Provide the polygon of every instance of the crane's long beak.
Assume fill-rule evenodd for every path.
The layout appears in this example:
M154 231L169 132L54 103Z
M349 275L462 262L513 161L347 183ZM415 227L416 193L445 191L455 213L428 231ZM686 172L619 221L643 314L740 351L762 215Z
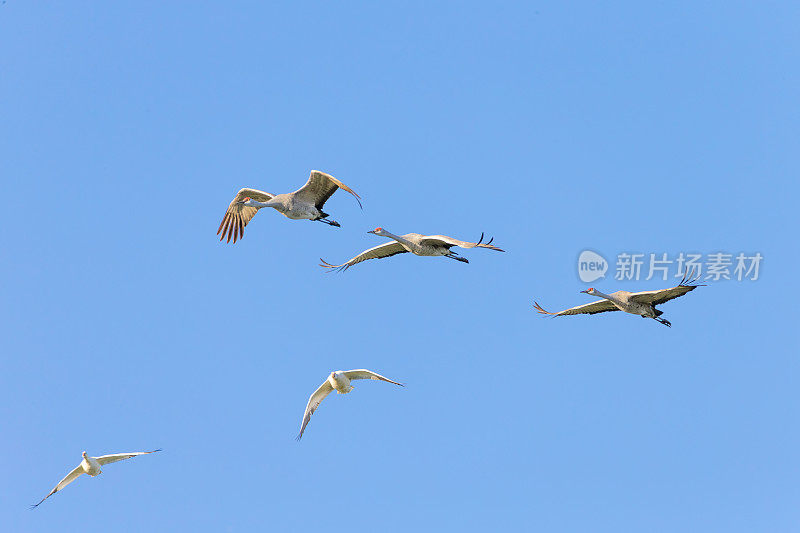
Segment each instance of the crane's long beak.
M588 294L588 290L583 290L579 292L584 293Z
M367 233L371 234L375 234L375 231L373 230L368 231Z

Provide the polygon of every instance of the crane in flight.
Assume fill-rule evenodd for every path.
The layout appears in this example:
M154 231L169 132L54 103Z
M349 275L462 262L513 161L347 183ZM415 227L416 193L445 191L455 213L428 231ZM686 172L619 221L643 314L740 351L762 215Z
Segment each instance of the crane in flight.
M340 188L353 195L361 208L360 197L351 188L332 176L323 172L312 170L308 180L301 188L294 192L276 195L251 188L242 188L229 205L216 234L221 235L220 242L227 236L227 242L235 242L243 237L244 228L261 208L268 207L273 208L288 218L295 220L304 219L323 222L331 226L340 227L339 223L331 219L322 209L326 201Z
M390 238L393 241L365 250L345 263L338 265L331 264L322 259L320 266L334 270L344 270L362 261L389 257L397 254L410 252L419 256L442 256L466 263L470 262L465 258L460 256L450 248L454 247L469 248L479 247L502 252L505 251L492 245L493 238L483 244L483 233L478 242L467 242L443 235L424 235L416 233L411 233L403 235L395 235L382 228L378 227L368 232L376 235Z
M594 314L615 311L622 311L647 318L651 318L666 326L671 327L671 322L661 317L663 311L656 309L656 305L661 304L684 295L701 285L697 283L699 276L695 277L694 268L691 272L687 271L679 285L666 289L631 293L627 291L617 291L610 294L606 294L592 288L580 292L603 298L598 301L578 306L555 313L547 311L534 301L534 306L538 313L557 316L584 314Z

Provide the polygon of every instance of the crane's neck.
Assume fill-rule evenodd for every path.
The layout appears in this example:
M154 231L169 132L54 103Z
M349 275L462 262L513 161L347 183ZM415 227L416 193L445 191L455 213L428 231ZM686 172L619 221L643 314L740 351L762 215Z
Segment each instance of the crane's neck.
M611 295L603 293L595 289L594 293L591 295L600 297L610 301L615 302L617 301L617 299Z
M413 243L403 237L396 235L384 230L383 232L383 236L390 238L404 245L409 247L413 247Z
M261 202L251 199L243 203L249 207L255 207L259 209L266 207L276 207L277 204L271 200L265 202Z

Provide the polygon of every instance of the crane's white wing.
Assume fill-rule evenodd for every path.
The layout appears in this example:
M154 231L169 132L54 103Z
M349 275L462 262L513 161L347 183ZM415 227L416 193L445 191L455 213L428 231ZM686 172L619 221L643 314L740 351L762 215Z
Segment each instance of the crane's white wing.
M238 239L243 237L243 232L244 228L255 215L258 211L257 207L252 207L243 205L244 199L248 197L260 202L266 202L272 199L274 195L263 191L249 188L242 188L229 205L218 229L217 236L221 233L220 242L227 236L227 242L229 243L232 237L234 244Z
M44 497L41 501L36 504L31 507L33 508L38 507L42 502L55 493L61 490L72 482L85 472L80 464L74 469L57 484L48 495Z
M363 261L371 259L389 257L398 254L408 252L402 245L396 241L392 241L387 243L373 247L364 251L343 264L339 265L333 265L321 259L321 267L332 269L345 270L354 265Z
M348 370L343 373L351 380L367 379L384 381L398 385L405 386L401 383L396 382L376 373L366 369L356 369L352 370Z
M697 278L694 277L694 269L691 273L687 272L679 285L666 289L651 291L644 291L630 294L630 300L638 303L649 304L654 306L679 297L702 285L697 284Z
M619 309L607 300L601 300L599 301L578 306L555 313L547 311L540 306L537 302L534 302L534 306L539 313L556 316L585 314L594 314L613 311L618 311Z
M493 237L485 243L483 243L484 234L482 233L478 242L473 242L463 241L444 235L433 235L425 236L421 240L421 244L436 244L450 247L453 246L458 246L464 248L471 248L478 247L490 249L503 252L504 250L492 245Z
M312 170L306 184L295 192L296 197L306 202L314 204L316 208L321 210L324 204L337 189L340 188L354 196L358 202L359 206L363 208L361 204L359 195L339 180L330 175L320 171Z
M156 449L156 450L144 452L136 452L124 453L112 454L100 456L95 458L100 464L100 465L104 465L127 459L137 456L147 454L153 453L161 451L161 449Z
M311 416L319 406L323 399L333 391L333 388L327 379L309 398L302 421L301 429L296 439L300 440L306 427L310 420Z

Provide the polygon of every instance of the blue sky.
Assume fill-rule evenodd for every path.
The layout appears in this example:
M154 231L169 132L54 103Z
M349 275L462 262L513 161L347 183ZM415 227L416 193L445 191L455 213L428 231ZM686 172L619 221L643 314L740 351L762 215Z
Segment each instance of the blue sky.
M92 2L7 2L0 5L0 175L3 184L0 271L0 453L4 459L0 519L8 531L314 531L483 531L797 531L800 521L797 336L791 288L796 280L800 61L797 37L800 9L795 2L428 3ZM714 282L662 307L673 328L621 313L550 319L535 314L532 301L556 310L591 301L576 273L576 258L584 248L604 253L759 252L765 257L758 282ZM364 209L340 192L325 205L342 229L261 212L236 246L220 244L214 234L228 203L242 185L286 193L302 185L312 167L334 174L363 196ZM342 261L383 240L365 232L377 226L396 232L444 233L467 240L491 234L507 254L469 249L470 264L405 255L359 265L343 274L324 275L316 260ZM308 396L331 370L366 367L408 384L406 388L362 381L349 396L331 396L316 412L301 443L294 441ZM94 455L159 447L165 452L110 466L100 478L79 480L32 512L27 510L76 464L83 449ZM602 291L656 289L670 284L656 280L617 282L610 276L594 284Z

